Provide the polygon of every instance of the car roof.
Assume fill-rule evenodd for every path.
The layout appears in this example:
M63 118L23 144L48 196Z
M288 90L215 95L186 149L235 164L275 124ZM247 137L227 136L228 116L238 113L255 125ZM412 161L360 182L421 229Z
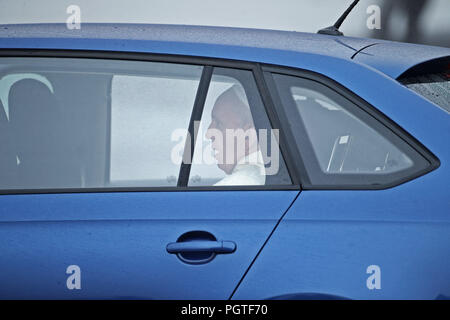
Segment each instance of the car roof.
M450 49L438 47L402 43L373 39L323 35L291 31L265 30L225 27L171 25L145 24L125 24L83 23L80 30L72 30L62 23L54 24L32 24L0 25L0 48L73 49L81 49L149 52L148 46L135 45L140 42L169 43L173 46L187 44L191 44L190 48L210 46L220 46L235 50L252 48L257 49L270 49L279 51L292 52L323 56L355 61L371 67L387 75L392 78L396 78L415 65L434 59L450 55ZM202 51L190 50L191 55L202 55ZM86 40L92 40L87 47ZM67 40L72 40L70 46ZM278 63L283 66L283 60Z

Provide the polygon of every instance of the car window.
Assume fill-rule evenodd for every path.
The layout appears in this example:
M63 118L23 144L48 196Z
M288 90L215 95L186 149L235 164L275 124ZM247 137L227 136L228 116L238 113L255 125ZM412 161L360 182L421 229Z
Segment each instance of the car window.
M444 110L448 113L450 113L450 71L445 72L425 74L401 79L401 83L408 87L410 89L423 96L433 102Z
M308 179L312 185L329 186L376 186L389 185L425 168L429 164L420 154L378 121L353 103L330 88L318 82L298 77L274 74L273 79L277 88L291 129L308 174Z
M272 128L256 86L253 74L249 71L226 68L214 68L201 120L197 126L198 130L195 150L188 186L228 186L251 185L290 185L291 181L278 144L279 138L279 130Z
M48 79L39 74L27 73L12 73L3 76L0 80L0 100L4 108L5 115L9 118L9 92L12 85L16 82L23 79L35 79L45 84L53 94L53 88L51 84Z
M145 185L168 186L176 186L180 164L171 158L173 146L172 135L175 130L187 128L199 82L201 67L170 66L175 73L177 68L185 74L183 78L165 77L150 77L119 75L113 75L111 97L111 144L110 181L112 185L119 185L128 184L132 180L135 186L140 181ZM192 73L186 78L186 72Z
M81 188L159 186L176 186L180 164L173 161L171 155L174 144L172 134L178 129L188 127L203 67L201 66L152 62L57 58L1 58L0 63L0 131L1 142L0 171L0 189L30 189Z

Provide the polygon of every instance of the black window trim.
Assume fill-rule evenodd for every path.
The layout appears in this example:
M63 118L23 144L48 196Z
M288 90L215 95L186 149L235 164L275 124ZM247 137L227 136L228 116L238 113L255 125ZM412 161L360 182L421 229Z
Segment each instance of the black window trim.
M262 68L266 82L274 103L274 109L286 129L289 128L287 118L281 104L281 100L276 89L272 74L278 74L302 78L314 81L326 86L351 102L357 107L379 122L416 151L430 164L427 167L389 183L374 185L318 185L311 183L303 159L300 154L294 137L290 130L286 134L287 143L291 146L291 154L295 154L295 168L298 170L296 174L300 177L301 185L302 190L379 190L388 189L402 184L415 179L428 173L434 170L440 166L440 161L436 156L419 141L379 110L353 92L332 79L320 74L306 70L301 69L267 64L263 64Z
M326 76L302 69L238 60L182 55L91 50L41 49L0 49L0 57L40 57L104 59L161 62L183 64L200 65L204 67L220 67L247 70L252 72L271 126L280 130L280 147L287 169L292 181L292 185L237 186L207 186L139 187L113 187L79 188L39 189L16 189L0 190L0 194L79 193L137 192L198 191L244 191L277 190L374 190L391 188L424 175L434 170L440 166L440 161L435 155L411 135L400 127L380 111L348 89ZM426 168L392 183L382 185L328 186L313 185L309 180L306 169L297 147L292 133L286 129L287 120L281 107L280 99L271 82L271 73L295 76L319 82L346 98L380 122L409 145L431 164Z
M233 186L187 186L186 176L181 183L180 176L176 186L164 187L106 187L84 188L6 189L0 190L0 195L71 193L102 193L125 192L151 192L196 191L236 191L293 190L300 191L301 185L291 154L290 146L283 141L283 128L278 120L273 118L277 113L272 110L273 106L269 93L265 91L267 88L259 63L237 60L212 58L183 55L127 52L92 50L43 49L0 49L0 57L19 58L74 58L123 60L136 61L161 62L179 64L199 65L204 67L202 74L208 79L206 90L198 88L194 106L199 102L205 102L211 76L204 73L206 68L211 74L214 67L232 68L251 71L256 82L266 112L272 127L280 130L280 151L285 162L292 183L288 185ZM183 174L190 170L190 165L185 167ZM195 116L193 110L191 116L191 123ZM198 104L196 108L203 109L203 105ZM180 165L180 175L182 169Z
M182 161L179 172L178 178L177 187L188 187L190 172L192 165L192 160L194 156L194 151L197 139L197 133L194 129L196 121L200 121L203 114L204 107L210 84L213 72L213 67L209 66L205 66L202 71L202 73L196 95L188 127L188 136L185 143ZM188 162L184 162L189 155Z

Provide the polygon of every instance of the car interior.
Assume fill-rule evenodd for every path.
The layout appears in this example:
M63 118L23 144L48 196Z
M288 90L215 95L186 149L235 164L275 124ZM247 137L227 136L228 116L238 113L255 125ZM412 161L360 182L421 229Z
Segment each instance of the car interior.
M108 63L98 64L94 67L87 65L78 65L72 69L68 63L47 61L41 64L0 64L0 137L2 151L0 157L0 189L31 189L86 188L133 186L138 187L176 185L176 176L174 182L165 179L130 181L111 181L111 111L112 83L116 75L141 76L149 75L148 70L128 70L115 65L113 69ZM280 156L280 170L276 175L267 177L266 185L291 183L284 161ZM264 110L252 111L257 129L271 127ZM171 77L170 71L162 68L153 72L155 77ZM262 109L262 104L255 95L248 94L250 107L258 105ZM217 68L217 72L226 76L228 73L226 68ZM173 76L189 78L190 75L177 74ZM244 83L245 90L258 90L250 87ZM14 81L3 81L8 78L14 77Z
M52 84L54 93L41 81L25 77L11 85L8 94L8 105L9 117L7 117L4 106L0 109L0 128L2 140L2 147L0 171L0 188L14 188L21 189L69 187L74 188L104 185L108 177L106 156L107 134L107 98L111 75L80 74L67 74L55 72L38 72ZM67 80L71 85L67 87Z
M290 114L291 120L294 116L296 121L303 124L314 151L315 156L323 172L332 174L341 173L347 174L362 173L366 174L397 171L412 165L412 161L388 140L365 123L347 111L337 103L322 94L306 88L295 87L291 88L297 111Z

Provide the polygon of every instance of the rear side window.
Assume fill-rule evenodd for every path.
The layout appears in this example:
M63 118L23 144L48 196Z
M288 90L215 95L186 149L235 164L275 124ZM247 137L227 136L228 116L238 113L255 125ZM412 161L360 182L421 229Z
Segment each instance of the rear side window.
M430 164L425 158L408 144L380 122L359 107L330 88L318 82L303 78L278 74L273 74L273 81L276 87L290 128L306 170L304 180L316 187L345 188L380 188L395 185L426 169Z
M440 107L448 113L450 113L450 71L446 72L426 74L404 78L399 81L410 89L421 95L434 103Z

